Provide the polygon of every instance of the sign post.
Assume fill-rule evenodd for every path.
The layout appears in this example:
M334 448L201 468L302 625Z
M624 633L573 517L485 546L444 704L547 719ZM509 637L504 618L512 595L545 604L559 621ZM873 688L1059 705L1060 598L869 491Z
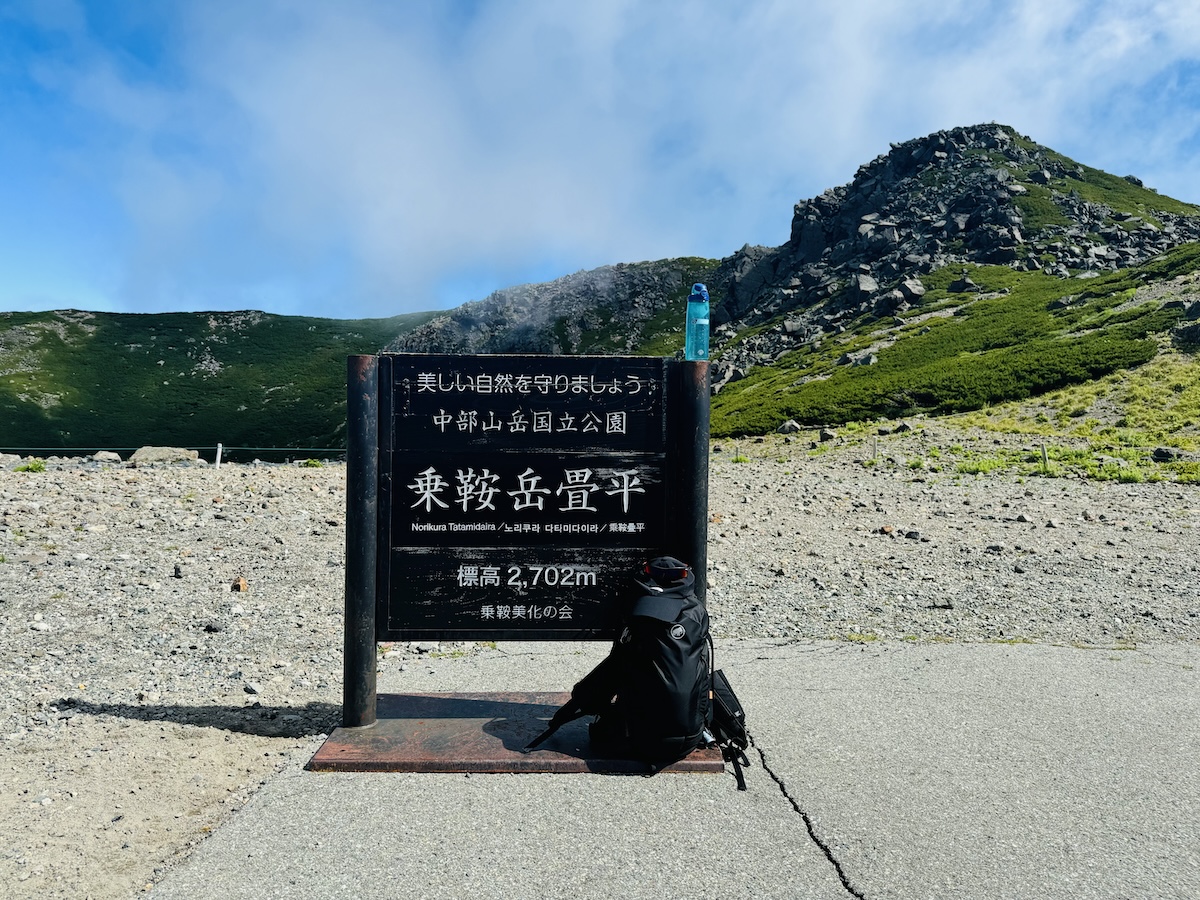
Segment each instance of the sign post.
M695 566L698 596L704 600L706 571L709 405L708 362L656 358L502 355L385 354L377 357L351 357L348 367L348 471L345 725L356 728L375 721L375 640L601 640L614 638L633 566L649 557L671 554Z

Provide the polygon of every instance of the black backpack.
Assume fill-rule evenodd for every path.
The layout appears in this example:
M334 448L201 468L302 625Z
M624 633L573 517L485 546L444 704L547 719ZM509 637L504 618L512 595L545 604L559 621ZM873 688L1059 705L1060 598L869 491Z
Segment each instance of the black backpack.
M671 557L661 557L642 564L634 578L639 594L624 617L623 627L608 656L572 688L571 699L551 719L547 729L524 749L533 750L564 724L584 715L596 716L588 731L595 750L608 757L642 759L655 770L683 758L699 746L721 745L726 759L734 761L740 786L745 789L739 766L746 763L743 751L747 745L743 713L722 672L714 679L708 612L694 593L695 578L689 566Z

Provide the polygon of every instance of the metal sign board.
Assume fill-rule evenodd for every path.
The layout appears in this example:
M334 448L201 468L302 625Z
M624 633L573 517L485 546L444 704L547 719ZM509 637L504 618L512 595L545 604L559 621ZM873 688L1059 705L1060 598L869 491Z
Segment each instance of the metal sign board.
M707 415L701 437L705 456L695 454L694 401L687 383L697 364L646 357L488 356L385 354L378 358L378 527L375 630L377 640L446 639L551 639L612 637L619 598L629 592L629 576L638 561L661 553L703 555L690 531L676 519L679 511L705 515L707 487Z

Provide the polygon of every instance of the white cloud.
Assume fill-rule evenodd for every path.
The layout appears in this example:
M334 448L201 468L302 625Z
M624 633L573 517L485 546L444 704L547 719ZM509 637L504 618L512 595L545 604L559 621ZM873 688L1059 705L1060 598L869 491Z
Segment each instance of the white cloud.
M950 126L1000 120L1088 164L1141 175L1166 193L1200 201L1197 168L1200 13L1189 4L1151 2L882 0L638 3L628 0L585 5L533 0L473 4L220 2L185 4L164 34L165 80L153 65L131 66L124 50L96 36L94 5L91 38L68 4L58 11L77 46L72 58L51 60L44 77L75 105L105 124L83 151L126 217L122 288L129 303L225 306L296 300L281 311L329 313L330 297L341 298L336 314L378 315L431 306L440 286L453 281L501 286L561 264L560 272L612 262L685 254L726 255L744 242L779 243L786 239L792 203L852 178L855 168L897 142Z

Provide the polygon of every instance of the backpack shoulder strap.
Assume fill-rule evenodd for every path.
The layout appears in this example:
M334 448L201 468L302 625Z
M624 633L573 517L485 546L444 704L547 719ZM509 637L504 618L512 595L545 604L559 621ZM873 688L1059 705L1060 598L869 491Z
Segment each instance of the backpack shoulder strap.
M586 714L580 703L573 698L558 710L550 720L547 728L524 747L521 752L527 753L535 749L560 728L567 723Z
M615 646L613 651L572 688L571 699L558 710L550 720L546 729L523 748L523 752L528 752L536 748L564 725L587 714L597 715L604 710L615 690L615 679L619 669L619 661L613 654L617 652Z

